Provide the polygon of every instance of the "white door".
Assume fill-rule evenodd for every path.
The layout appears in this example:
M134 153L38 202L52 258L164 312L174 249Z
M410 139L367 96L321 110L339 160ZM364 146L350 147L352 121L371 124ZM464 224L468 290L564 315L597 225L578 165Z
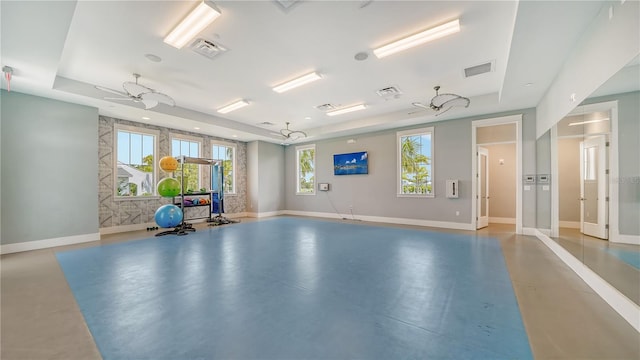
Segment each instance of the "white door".
M596 136L582 141L580 145L580 169L581 179L580 183L581 217L581 232L587 235L604 239L608 239L608 234L607 171L606 140L604 136Z
M489 153L487 148L478 147L477 154L477 184L478 188L477 191L477 229L479 229L488 226L489 220Z

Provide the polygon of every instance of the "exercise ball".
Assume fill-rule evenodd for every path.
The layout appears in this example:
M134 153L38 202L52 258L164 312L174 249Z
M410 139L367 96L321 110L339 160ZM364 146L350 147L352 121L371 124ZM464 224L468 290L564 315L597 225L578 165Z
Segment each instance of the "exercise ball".
M157 190L160 195L164 197L172 197L176 196L180 194L180 182L173 178L164 178L158 182Z
M155 220L158 226L164 228L177 227L181 222L183 217L183 213L181 209L177 206L172 204L161 205L156 211L155 214Z
M159 166L163 171L167 172L171 172L175 171L178 167L178 162L174 157L168 156L166 156L161 158L159 162Z

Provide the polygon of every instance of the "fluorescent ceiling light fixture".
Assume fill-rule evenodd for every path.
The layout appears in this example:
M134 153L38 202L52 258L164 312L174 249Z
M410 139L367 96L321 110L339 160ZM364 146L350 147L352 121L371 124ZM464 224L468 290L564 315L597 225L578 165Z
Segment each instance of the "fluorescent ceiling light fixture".
M386 45L373 50L374 53L379 59L387 56L425 43L460 31L459 19L457 19L446 23L407 37Z
M363 104L358 104L360 105L356 105L347 107L332 111L325 113L329 116L333 116L351 112L365 109L367 107Z
M605 121L609 121L611 119L607 118L602 118L604 119L586 120L588 121L575 122L569 123L568 127L569 126L574 126L581 125L585 124L594 123Z
M246 101L244 100L240 100L217 110L217 112L224 114L228 113L246 106L250 104Z
M281 93L303 85L317 80L321 79L321 76L315 72L313 72L297 78L272 88L276 92Z
M164 39L164 42L176 48L180 49L190 41L198 34L214 21L221 13L210 0L204 0L181 21Z

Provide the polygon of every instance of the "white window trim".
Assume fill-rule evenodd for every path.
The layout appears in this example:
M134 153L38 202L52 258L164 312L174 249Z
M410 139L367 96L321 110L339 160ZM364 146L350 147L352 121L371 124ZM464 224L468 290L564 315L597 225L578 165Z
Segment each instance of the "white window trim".
M219 159L214 159L213 154L213 146L222 146L229 147L233 148L233 156L232 161L233 173L233 177L232 181L234 186L233 192L224 192L224 196L237 196L237 180L236 182L237 176L237 144L235 143L216 140L211 140L210 144L211 158L214 160L221 160Z
M311 144L307 145L296 146L295 150L296 158L296 171L295 175L296 191L296 195L316 195L316 189L315 191L316 186L315 182L316 176L316 144ZM311 192L300 192L300 180L299 182L300 167L299 154L301 150L307 150L312 148L314 151L313 159L314 167L313 175L314 179L314 185Z
M169 156L172 156L173 152L173 140L179 140L193 142L198 142L198 148L199 158L203 158L203 146L204 138L198 137L177 133L170 133L170 147ZM203 174L202 167L200 167L199 170L198 188L202 188L203 182Z
M114 125L113 140L112 142L113 146L113 152L114 156L113 161L113 178L114 182L112 187L114 201L126 201L149 200L162 198L157 193L158 171L157 163L159 154L159 144L160 131L146 128L126 125L115 123ZM155 183L153 187L153 196L140 196L130 197L117 195L117 188L118 180L117 182L118 145L117 140L119 131L124 131L154 136L154 153L153 176Z
M397 152L397 170L396 174L397 186L397 197L418 198L434 198L436 193L435 180L435 136L434 127L426 127L424 128L412 129L397 132L396 140ZM402 193L402 179L401 175L402 171L402 159L401 138L410 135L417 135L424 134L429 132L431 136L431 157L430 161L431 171L431 177L432 192L429 194L406 194Z

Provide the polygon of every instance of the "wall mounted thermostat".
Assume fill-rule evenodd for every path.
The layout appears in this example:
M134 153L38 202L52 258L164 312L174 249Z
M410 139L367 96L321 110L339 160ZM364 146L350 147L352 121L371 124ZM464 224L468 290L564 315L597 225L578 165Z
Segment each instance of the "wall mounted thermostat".
M459 196L459 182L458 180L450 179L451 180L446 180L446 197L449 198L458 198Z
M318 190L321 191L329 191L330 189L330 185L327 183L318 183Z

